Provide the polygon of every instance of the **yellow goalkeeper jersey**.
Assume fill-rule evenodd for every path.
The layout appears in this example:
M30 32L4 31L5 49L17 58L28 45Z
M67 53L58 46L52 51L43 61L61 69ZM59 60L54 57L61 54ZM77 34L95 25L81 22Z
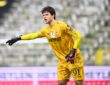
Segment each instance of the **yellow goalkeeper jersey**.
M47 38L49 43L52 48L53 52L55 53L59 60L64 60L64 61L66 60L65 57L72 49L73 48L79 49L78 48L78 47L80 43L82 37L80 33L75 29L73 27L73 29L64 22L60 21L56 21L52 27L48 26L43 27L42 29L37 32L28 34L21 36L21 39L24 40L30 40L38 38L45 37Z

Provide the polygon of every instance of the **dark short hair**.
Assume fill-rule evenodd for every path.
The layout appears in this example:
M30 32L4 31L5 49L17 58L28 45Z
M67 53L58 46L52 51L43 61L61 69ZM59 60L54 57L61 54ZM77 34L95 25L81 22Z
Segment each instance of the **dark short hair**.
M48 6L44 7L41 11L43 15L44 12L48 12L52 15L54 15L54 19L56 19L56 13L54 8L50 6Z

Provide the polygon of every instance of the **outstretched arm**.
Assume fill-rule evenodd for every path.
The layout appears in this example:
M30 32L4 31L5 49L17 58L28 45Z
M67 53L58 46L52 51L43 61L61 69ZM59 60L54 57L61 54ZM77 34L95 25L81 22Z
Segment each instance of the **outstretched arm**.
M40 32L32 33L28 34L17 37L11 39L6 42L7 44L11 46L12 45L16 42L20 40L30 40L42 37L44 37L44 33L41 32L43 31L38 31Z
M30 40L42 37L44 37L44 35L40 32L35 32L37 33L32 33L21 36L21 40Z

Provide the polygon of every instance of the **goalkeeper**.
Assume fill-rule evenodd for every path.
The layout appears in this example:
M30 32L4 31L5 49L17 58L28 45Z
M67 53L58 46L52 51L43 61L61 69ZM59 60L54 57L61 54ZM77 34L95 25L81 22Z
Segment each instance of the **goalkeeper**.
M78 85L83 85L84 78L83 57L78 47L81 41L82 37L80 33L75 29L73 27L73 29L68 25L64 22L56 20L56 13L53 7L47 6L48 7L44 7L41 12L42 12L43 18L46 24L48 24L49 25L45 26L38 31L39 32L31 33L17 37L11 39L6 42L7 44L11 46L12 45L16 42L22 40L30 40L38 38L45 37L47 38L49 43L52 48L53 51L56 55L58 59L58 64L57 68L58 68L57 72L58 80L58 85L66 85L70 78L70 76L71 74L75 81L75 84Z

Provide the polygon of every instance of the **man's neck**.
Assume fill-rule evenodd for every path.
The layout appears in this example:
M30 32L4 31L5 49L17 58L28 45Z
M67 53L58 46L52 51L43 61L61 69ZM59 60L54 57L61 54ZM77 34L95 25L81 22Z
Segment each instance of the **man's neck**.
M56 21L57 20L52 20L49 25L51 27L53 27Z

